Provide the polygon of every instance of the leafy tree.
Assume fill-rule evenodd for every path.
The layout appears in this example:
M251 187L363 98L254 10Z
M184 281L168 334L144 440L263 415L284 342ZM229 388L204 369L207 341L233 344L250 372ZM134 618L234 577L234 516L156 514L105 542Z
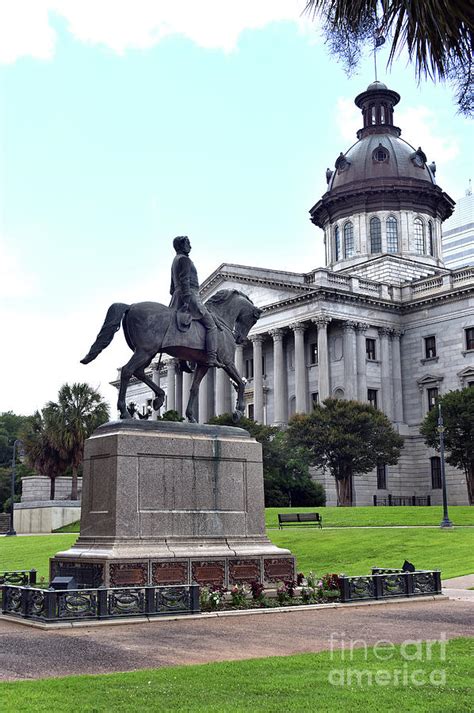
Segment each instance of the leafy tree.
M54 501L55 493L55 478L64 474L69 465L68 460L55 444L54 440L55 434L49 412L45 408L42 413L36 411L30 421L21 433L26 459L35 472L48 477L50 481L50 499Z
M298 447L289 449L286 439L286 434L276 427L260 424L253 420L244 417L235 423L231 414L226 414L210 419L209 423L220 425L234 426L243 428L262 445L262 452L265 500L266 506L284 506L325 505L325 494L321 485L313 482L309 474L309 461L306 450Z
M169 421L180 422L184 421L184 418L180 416L178 412L175 410L169 410L165 412L164 412L162 416L157 418L159 419L157 420Z
M306 12L322 19L324 35L330 51L342 60L350 74L357 65L363 48L368 45L373 49L375 39L389 37L391 44L388 66L392 64L402 47L406 46L410 60L414 63L417 77L426 76L452 82L461 113L471 114L473 110L473 87L474 69L472 55L474 44L474 14L472 2L467 0L387 0L307 0Z
M32 417L15 414L11 411L0 413L0 510L8 511L11 501L11 479L12 469L13 447L14 441L21 437L21 430L31 421ZM26 466L18 461L19 454L17 453L17 462L15 488L15 501L20 500L20 478L34 473Z
M98 392L86 383L75 383L71 385L65 384L60 388L57 402L48 402L43 412L43 416L48 424L48 433L52 444L72 469L72 483L71 498L76 501L78 497L77 485L78 469L83 459L84 445L86 440L98 426L107 421L109 417L109 408Z
M444 438L445 448L449 452L446 459L448 463L463 470L466 476L469 503L474 505L474 387L468 387L462 390L450 391L437 401L441 404L444 426ZM439 451L438 414L438 408L433 408L426 416L421 426L420 430L425 439L425 443Z
M352 479L354 475L367 473L374 469L378 463L396 464L400 455L403 440L392 427L390 421L382 412L367 404L354 401L333 399L329 398L315 407L310 415L297 414L291 419L287 432L289 447L303 446L308 450L310 463L314 466L327 469L336 480L338 505L352 505Z

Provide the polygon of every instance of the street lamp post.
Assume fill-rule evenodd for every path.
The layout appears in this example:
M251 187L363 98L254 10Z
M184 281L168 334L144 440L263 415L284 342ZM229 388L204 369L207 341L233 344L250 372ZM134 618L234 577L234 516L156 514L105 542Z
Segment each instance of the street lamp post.
M10 536L16 536L16 532L14 528L14 504L15 490L16 468L16 462L17 446L23 445L21 439L17 439L14 441L13 448L12 464L11 473L11 509L10 528L5 535Z
M443 519L440 525L441 528L452 528L453 524L450 520L448 514L447 494L446 483L445 467L444 444L444 427L442 414L441 403L438 403L438 428L440 447L440 462L442 486L443 508Z

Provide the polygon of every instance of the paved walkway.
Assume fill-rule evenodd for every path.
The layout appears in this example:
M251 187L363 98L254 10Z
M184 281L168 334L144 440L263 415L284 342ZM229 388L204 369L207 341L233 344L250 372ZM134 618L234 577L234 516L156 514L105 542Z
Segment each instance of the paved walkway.
M423 601L312 610L212 618L184 618L179 620L66 629L62 630L40 630L0 619L0 680L31 679L74 674L93 674L184 664L191 664L321 651L331 649L331 636L336 648L346 647L357 639L357 646L372 645L381 639L400 643L404 640L450 638L474 635L474 608L470 602L428 599Z
M474 602L474 578L474 574L471 574L449 579L442 581L442 589L444 594L450 597L451 599Z

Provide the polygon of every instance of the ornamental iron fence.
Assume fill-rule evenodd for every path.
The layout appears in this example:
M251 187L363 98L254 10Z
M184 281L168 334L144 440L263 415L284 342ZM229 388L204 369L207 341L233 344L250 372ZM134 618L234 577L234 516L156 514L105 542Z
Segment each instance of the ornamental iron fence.
M393 496L389 494L386 498L382 498L376 495L373 496L373 506L431 506L431 498L429 495L425 497L419 496Z
M33 569L29 570L25 570L7 571L0 572L0 585L6 584L19 585L35 585L37 581L37 570Z
M115 619L122 617L151 617L178 614L193 614L200 612L199 585L165 586L151 586L116 588L79 589L57 590L7 584L2 585L2 614L44 622Z
M441 571L428 571L423 570L411 572L405 572L400 570L373 568L372 575L347 577L342 575L339 579L340 583L341 602L350 602L364 600L419 596L441 594Z

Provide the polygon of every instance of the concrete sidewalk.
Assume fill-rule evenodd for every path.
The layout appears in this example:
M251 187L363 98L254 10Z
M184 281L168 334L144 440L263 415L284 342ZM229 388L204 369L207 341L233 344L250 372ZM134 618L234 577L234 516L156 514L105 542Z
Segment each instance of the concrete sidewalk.
M474 610L470 602L428 598L424 601L395 602L381 606L365 606L297 611L288 610L283 613L269 613L262 616L245 615L217 618L183 618L171 621L154 620L150 623L120 624L103 627L70 628L63 630L40 630L0 619L0 680L31 679L78 674L95 674L179 665L286 655L344 648L370 646L381 640L401 643L406 640L449 639L462 636L474 636Z
M442 581L442 592L451 599L474 602L474 589L470 589L474 587L474 574L471 574L449 579Z

